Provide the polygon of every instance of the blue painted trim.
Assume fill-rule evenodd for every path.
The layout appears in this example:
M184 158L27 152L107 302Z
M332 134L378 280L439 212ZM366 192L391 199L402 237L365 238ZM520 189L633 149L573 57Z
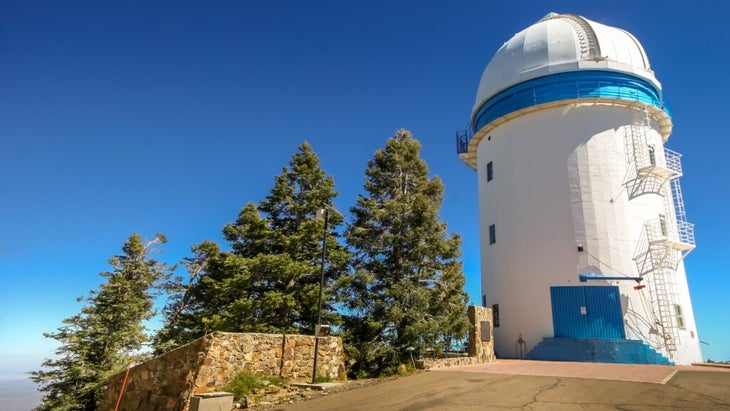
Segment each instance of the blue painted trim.
M533 106L564 100L583 98L609 98L644 103L658 108L664 111L671 117L670 111L664 102L660 91L647 81L631 75L617 72L594 70L586 70L553 74L526 81L499 92L481 105L472 118L472 128L475 133L480 129L495 120L510 113Z
M579 280L582 284L591 280L603 281L612 280L633 280L639 282L643 281L643 277L632 277L610 276L604 276L600 274L579 274Z
M567 361L632 364L647 364L674 365L674 363L641 340L591 339L565 338L545 338L524 357L527 359L549 361Z

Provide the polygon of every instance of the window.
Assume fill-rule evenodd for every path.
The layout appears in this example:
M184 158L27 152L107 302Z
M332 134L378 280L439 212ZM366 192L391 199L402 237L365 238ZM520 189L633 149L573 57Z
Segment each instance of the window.
M662 214L660 214L659 217L659 219L661 231L662 236L666 237L668 235L667 226L666 216Z
M493 162L491 161L489 162L488 162L486 166L487 180L488 182L492 180L493 178Z
M499 327L500 325L499 312L499 304L493 304L492 308L493 320L493 326L495 327Z
M677 325L680 329L684 329L685 327L682 311L681 306L677 304L677 305L674 306L675 310L676 321Z
M656 166L656 159L655 148L653 145L649 145L648 149L649 151L649 157L650 163L652 166Z
M494 224L493 224L489 226L489 244L494 244L496 241L496 229Z

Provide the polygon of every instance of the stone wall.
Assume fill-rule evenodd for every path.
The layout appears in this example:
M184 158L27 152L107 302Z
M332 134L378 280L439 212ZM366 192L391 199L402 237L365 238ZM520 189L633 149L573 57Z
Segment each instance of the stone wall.
M418 369L423 369L427 370L457 366L471 365L475 365L483 363L479 361L477 357L465 356L467 357L440 358L416 360L416 365Z
M282 376L293 381L310 382L312 377L314 342L314 336L246 333L228 333L216 332L167 353L135 366L130 370L127 384L119 410L184 411L188 409L191 396L195 394L223 391L229 380L239 372L245 371L265 376L269 375ZM344 352L341 339L337 337L320 337L318 355L317 375L335 380L345 379ZM98 409L113 410L126 372L121 372L110 378L110 385Z
M479 363L493 362L496 359L494 351L493 316L492 308L472 305L468 307L467 315L468 315L470 324L469 337L469 347L468 352L470 357L476 357Z
M228 381L239 372L244 371L265 375L281 376L294 381L311 381L313 368L314 337L301 335L221 333L216 333L216 338L212 340L206 357L195 382L195 394L208 392L223 391ZM345 377L344 360L344 352L340 337L320 337L318 357L317 375L335 380Z
M492 308L477 306L469 306L467 312L470 324L468 336L468 356L462 357L423 359L417 361L416 366L420 369L431 369L467 365L475 365L495 361L493 342Z
M199 368L203 362L211 336L194 341L169 352L133 367L129 372L129 376L120 407L124 410L183 410L192 392ZM97 409L104 410L113 410L119 395L126 371L112 376L109 381L109 386Z

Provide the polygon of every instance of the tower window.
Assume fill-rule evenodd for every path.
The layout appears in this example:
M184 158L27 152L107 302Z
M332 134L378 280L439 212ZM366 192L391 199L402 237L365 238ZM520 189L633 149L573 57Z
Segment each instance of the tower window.
M660 214L659 217L659 219L661 231L662 236L666 237L668 234L667 225L666 216L662 214Z
M487 181L491 181L493 178L493 162L491 161L487 163L486 168L487 177Z
M675 310L675 314L677 326L681 329L684 329L685 327L681 306L677 304L674 306Z
M486 295L482 295L482 305L483 307L487 307L487 300Z
M648 151L650 163L652 166L656 166L656 159L655 146L651 145L648 147Z
M489 244L494 244L496 241L496 229L494 224L493 224L489 226Z

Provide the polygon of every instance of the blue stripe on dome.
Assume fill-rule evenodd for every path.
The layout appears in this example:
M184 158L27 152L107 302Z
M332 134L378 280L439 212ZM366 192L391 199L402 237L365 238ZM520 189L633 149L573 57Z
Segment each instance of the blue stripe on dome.
M495 120L510 113L526 108L542 104L565 100L581 98L602 98L617 99L643 103L654 106L664 111L671 117L670 111L664 102L659 91L649 82L628 74L607 71L588 70L559 73L537 78L513 86L496 94L480 106L472 119L472 128L475 132Z

